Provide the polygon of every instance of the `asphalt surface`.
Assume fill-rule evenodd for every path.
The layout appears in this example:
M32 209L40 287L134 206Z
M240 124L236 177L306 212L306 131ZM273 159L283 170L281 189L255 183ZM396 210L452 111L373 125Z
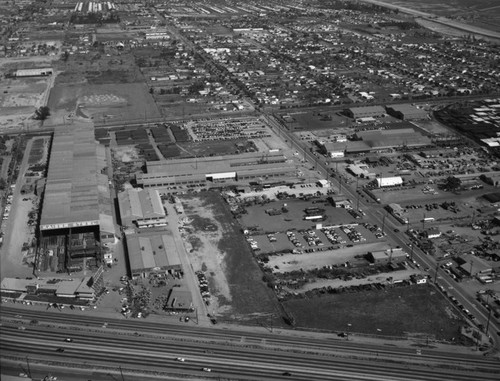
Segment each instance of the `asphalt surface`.
M329 162L323 157L316 156L311 152L304 148L299 139L291 132L287 128L271 117L266 118L274 130L281 136L286 136L291 145L292 149L296 149L308 162L315 166L315 169L332 182L337 184L337 189L341 189L341 193L358 203L360 208L367 214L368 219L380 226L384 226L384 232L387 236L389 242L392 242L401 247L408 253L412 253L413 259L423 268L431 268L428 272L431 280L436 279L436 284L441 285L481 322L484 326L489 328L487 333L493 342L494 346L494 350L500 350L500 336L497 335L500 331L500 325L494 318L490 317L488 325L488 312L477 300L472 300L463 289L460 284L439 268L435 259L426 254L414 245L413 250L410 244L409 237L404 234L405 226L403 226L387 213L380 204L373 202L367 202L356 193L356 189L353 189L343 181L339 184L340 176L330 177L334 172L329 167ZM402 232L394 232L395 227ZM436 278L436 271L439 273Z
M26 368L29 361L30 371L43 370L43 364L51 364L51 374L56 375L59 367L71 368L73 373L94 379L106 379L107 372L115 376L120 367L125 379L135 374L134 379L146 379L155 377L184 376L199 378L220 378L236 380L275 380L279 379L302 380L497 380L500 369L500 362L480 355L475 356L457 353L450 353L424 348L417 353L411 348L399 348L361 344L353 342L283 336L278 334L208 328L190 327L134 321L112 320L103 321L102 317L86 316L76 316L69 319L65 314L7 307L2 305L1 347L2 369L9 369L15 372ZM29 323L37 319L36 325ZM202 369L209 368L210 373Z

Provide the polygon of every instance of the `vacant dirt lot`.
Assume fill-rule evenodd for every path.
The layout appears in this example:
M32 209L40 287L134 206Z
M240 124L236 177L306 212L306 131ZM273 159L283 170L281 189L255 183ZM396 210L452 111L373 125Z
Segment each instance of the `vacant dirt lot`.
M18 129L36 128L40 123L31 119L36 108L44 104L50 80L50 78L20 78L16 79L8 78L0 78L0 89L3 89L0 93L0 132L13 129L20 130Z
M79 85L62 84L56 85L52 91L49 100L49 108L56 110L64 109L68 112L75 112L78 110L80 114L98 121L139 120L144 120L144 118L153 118L161 116L155 104L153 99L149 93L146 85L142 83L125 83L123 84L113 84Z
M190 260L195 271L202 270L206 274L212 296L212 300L209 309L215 311L218 317L228 320L257 324L260 319L274 319L276 325L280 320L280 314L276 298L273 293L262 281L262 273L245 242L238 223L232 216L219 194L207 192L194 196L183 196L181 200L187 216L192 222L186 226L185 238L188 244Z

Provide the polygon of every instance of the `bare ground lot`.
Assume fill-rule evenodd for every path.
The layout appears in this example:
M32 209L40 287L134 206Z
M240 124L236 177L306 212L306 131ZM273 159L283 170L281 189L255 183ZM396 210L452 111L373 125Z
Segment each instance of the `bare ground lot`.
M183 196L181 200L187 217L192 220L191 225L186 232L185 239L192 248L189 252L190 260L195 271L203 270L209 282L209 288L213 295L210 310L214 309L219 319L243 322L254 324L260 319L272 319L276 325L282 323L280 310L275 296L262 280L262 273L247 245L241 232L239 225L233 217L223 199L216 192L205 192L195 196Z
M49 100L49 107L54 110L58 110L63 109L69 112L76 112L78 107L85 117L86 116L99 121L144 120L144 118L156 118L160 116L158 109L145 84L143 83L126 83L122 84L107 84L85 85L80 84L76 86L70 85L56 85L51 92Z
M33 128L38 126L39 122L31 119L36 108L40 106L43 101L47 88L49 79L45 78L19 78L17 79L3 78L0 81L0 87L2 90L0 93L0 131L11 129Z
M421 333L425 336L433 336L439 340L451 340L459 337L459 328L463 323L458 312L450 308L444 297L429 285L410 286L373 291L327 295L313 298L289 300L285 304L295 317L297 326L345 332L351 323L350 331L368 334L398 336L404 336L406 332Z
M317 111L313 112L294 112L286 113L293 118L293 122L288 123L293 129L306 130L335 129L335 131L342 130L350 127L350 124L347 118L328 111L323 112L321 111Z
M197 142L182 143L178 143L178 145L181 149L181 157L184 156L192 157L193 156L198 157L202 157L224 155L229 155L234 154L241 153L237 146L238 143L245 145L248 145L249 140L245 139L234 140L226 141L220 140Z

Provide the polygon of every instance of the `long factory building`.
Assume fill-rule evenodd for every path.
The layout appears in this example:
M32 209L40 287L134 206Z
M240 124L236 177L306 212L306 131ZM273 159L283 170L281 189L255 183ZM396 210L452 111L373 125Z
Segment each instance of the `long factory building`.
M211 183L251 181L259 181L263 182L273 179L297 176L297 169L293 161L288 159L281 152L249 153L244 154L170 160L152 161L147 161L147 173L136 175L137 184L145 188L152 187L162 187L182 185L195 185L204 186Z
M115 229L112 215L111 202L107 175L100 173L106 165L104 147L98 145L94 136L94 128L92 124L74 122L75 124L56 129L51 149L47 180L44 195L40 226L40 236L67 234L71 232L93 232L103 240L114 239Z

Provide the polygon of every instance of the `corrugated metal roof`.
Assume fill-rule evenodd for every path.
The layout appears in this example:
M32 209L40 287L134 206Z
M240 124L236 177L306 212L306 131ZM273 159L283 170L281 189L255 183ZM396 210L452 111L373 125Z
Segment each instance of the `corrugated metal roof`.
M243 166L252 165L267 162L281 162L287 160L283 153L277 153L246 153L235 155L216 156L210 157L166 160L147 162L147 168L148 174L163 174L167 173L170 175L200 174L222 172L231 172L236 171Z
M87 221L99 221L99 202L97 184L96 149L97 145L94 138L94 128L92 124L80 123L55 129L51 153L41 220L41 226L46 225L72 223Z
M176 251L171 248L176 246L173 241L173 237L168 235L161 235L141 236L133 235L131 236L127 236L127 243L130 265L132 272L140 270L148 270L157 267L161 268L176 267L180 267L181 263L178 255Z
M149 190L145 190L136 188L128 189L118 195L120 211L120 214L123 221L131 220L132 221L151 218L157 218L164 217L165 213L161 199L158 191L153 189Z

